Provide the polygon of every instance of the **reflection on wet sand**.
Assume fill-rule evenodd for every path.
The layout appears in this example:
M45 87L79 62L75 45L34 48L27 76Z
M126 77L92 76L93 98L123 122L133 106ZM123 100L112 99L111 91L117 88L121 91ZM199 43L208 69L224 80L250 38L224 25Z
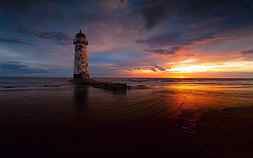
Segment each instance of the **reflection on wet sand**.
M167 113L169 120L172 120L172 122L176 122L176 126L182 129L182 131L192 134L196 132L196 128L202 117L207 111L212 110L219 110L236 107L250 106L253 101L249 94L253 94L253 90L248 89L246 93L240 89L241 87L237 88L227 85L202 84L174 83L176 84L168 84L155 89L152 97L157 97L156 101L159 99L164 101L164 105L167 106Z
M73 101L74 99L74 105L77 112L85 112L83 111L87 110L89 102L88 100L89 98L89 87L85 86L74 86L74 94L73 99L74 97Z
M168 91L172 91L174 93L166 93L170 96L173 96L174 105L180 106L181 108L191 110L207 109L214 108L218 108L220 109L225 108L232 107L236 106L237 107L242 105L245 106L249 105L248 102L244 102L247 100L252 100L250 96L253 92L253 89L247 91L243 91L241 87L237 88L233 86L227 85L223 85L201 84L191 84L177 83L179 84L167 85L166 88ZM169 99L168 103L172 101L170 100Z

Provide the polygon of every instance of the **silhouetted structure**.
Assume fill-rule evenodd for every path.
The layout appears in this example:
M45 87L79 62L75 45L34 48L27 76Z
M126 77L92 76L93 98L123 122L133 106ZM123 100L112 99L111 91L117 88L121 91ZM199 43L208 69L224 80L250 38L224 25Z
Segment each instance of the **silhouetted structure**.
M80 29L80 32L76 34L75 38L73 42L73 43L75 46L75 51L74 68L74 76L73 74L74 79L89 80L90 78L88 70L88 51L87 47L88 45L88 41L86 35Z
M110 83L106 82L96 81L90 78L89 72L88 69L88 50L87 45L88 47L88 41L86 35L80 29L80 32L76 34L74 41L73 39L73 43L75 46L75 50L74 68L74 72L73 76L74 78L74 82L79 85L87 85L95 87L114 91L126 91L128 87L126 84L118 83Z

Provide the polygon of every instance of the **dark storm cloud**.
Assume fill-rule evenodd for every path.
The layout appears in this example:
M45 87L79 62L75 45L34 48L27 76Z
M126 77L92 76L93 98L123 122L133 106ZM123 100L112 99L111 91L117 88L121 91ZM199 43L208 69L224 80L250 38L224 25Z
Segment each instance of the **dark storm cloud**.
M253 49L249 49L251 50L244 51L240 52L243 54L248 55L253 55Z
M141 11L146 21L146 26L148 29L152 28L157 24L164 20L166 17L171 16L177 14L176 12L179 12L179 9L182 9L182 7L178 7L177 3L175 1L161 0L148 0L144 1L144 6L141 6ZM178 0L178 4L180 4L180 0Z
M147 0L142 2L145 4L139 6L141 12L146 21L146 25L148 29L152 28L156 25L164 21L169 17L183 17L185 21L189 20L192 21L194 20L195 22L203 20L207 20L211 18L220 17L232 18L233 17L241 17L245 15L253 15L252 9L253 7L253 2L249 0L204 0L206 1L200 0ZM243 20L251 20L249 19L240 19Z
M155 72L165 72L167 69L161 66L157 65L153 65L151 66L142 66L134 68L132 69L135 70L149 70ZM131 68L130 70L132 70Z
M155 65L154 68L160 71L166 71L166 69L161 66L157 65Z
M244 58L247 58L245 59L249 61L253 60L253 49L248 49L250 50L242 51L241 53Z
M12 8L14 10L20 10L20 11L22 10L29 9L32 5L42 1L43 0L35 0L37 1L31 0L21 0L23 1L19 0L5 0L7 1L3 1L1 2L1 6L0 8L5 9L3 8L7 9Z
M25 64L18 62L6 62L4 63L0 63L0 71L1 75L9 76L10 75L14 75L29 74L33 74L48 73L48 71L40 68L33 68Z
M170 49L164 49L160 48L154 49L145 49L144 51L156 54L167 55L175 54L176 52L179 48L180 47L174 47Z
M190 45L194 43L208 40L212 40L224 38L232 38L233 34L229 33L243 28L251 27L253 25L253 21L249 18L253 16L253 8L252 10L253 3L252 1L244 0L209 0L205 1L199 0L173 0L169 1L165 0L156 0L158 1L147 0L141 10L141 12L146 22L147 31L157 26L165 28L156 33L143 39L136 40L137 43L142 43L146 44L153 49L154 47L165 46L169 46L174 48L178 48Z
M233 36L229 34L222 34L222 30L218 30L211 32L204 32L206 31L201 32L202 28L198 28L199 32L193 29L189 29L187 32L183 31L175 33L168 33L160 34L150 37L147 39L138 40L135 42L145 44L151 49L146 49L146 51L152 52L160 54L173 54L177 51L184 47L189 46L195 43L221 39L231 39ZM169 49L155 49L152 47L166 47L166 46L171 48Z
M17 30L17 32L27 35L36 37L40 39L45 39L54 41L55 43L65 45L72 44L72 38L66 34L62 32L46 32L36 31L22 27L19 27Z
M68 44L72 44L71 41L72 43L72 38L65 34L61 32L37 32L33 34L39 38L46 39L48 39L53 40L60 44L64 44L62 45Z
M131 70L129 71L134 70L149 70L155 72L156 72L158 71L154 68L156 67L150 66L143 66L141 67L136 67L128 70Z
M30 45L32 44L21 39L11 38L1 38L0 36L0 43L13 44L29 45Z

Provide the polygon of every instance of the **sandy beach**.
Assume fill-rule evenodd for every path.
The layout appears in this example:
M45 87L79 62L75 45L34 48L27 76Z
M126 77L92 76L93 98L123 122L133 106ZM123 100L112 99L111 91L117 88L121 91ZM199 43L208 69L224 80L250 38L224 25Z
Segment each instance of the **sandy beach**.
M95 88L50 82L47 87L43 82L36 87L26 88L3 88L0 92L0 124L1 128L0 143L3 150L8 152L13 150L17 152L33 154L40 152L44 154L51 152L57 153L104 152L139 152L147 154L152 153L182 156L229 157L237 157L241 155L249 157L253 155L251 150L253 138L252 134L253 128L252 117L253 89L247 80L247 85L236 83L232 85L222 82L222 84L205 83L201 82L193 83L180 82L172 83L146 83L146 85L131 89L126 93L113 92Z

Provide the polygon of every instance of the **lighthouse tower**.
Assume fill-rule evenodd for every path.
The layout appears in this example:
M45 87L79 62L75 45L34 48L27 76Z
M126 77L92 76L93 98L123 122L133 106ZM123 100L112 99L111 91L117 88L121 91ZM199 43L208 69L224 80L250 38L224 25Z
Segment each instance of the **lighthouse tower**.
M89 73L88 70L88 51L87 47L88 45L88 41L86 36L83 32L82 34L82 30L80 30L80 32L76 34L74 41L73 39L73 43L75 46L75 50L74 68L74 76L73 74L74 79L80 79L86 81L90 79Z

